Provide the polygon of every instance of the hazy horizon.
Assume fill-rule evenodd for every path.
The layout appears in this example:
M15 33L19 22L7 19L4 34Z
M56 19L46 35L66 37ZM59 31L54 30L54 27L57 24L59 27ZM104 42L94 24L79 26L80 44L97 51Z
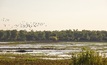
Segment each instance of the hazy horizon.
M42 30L40 31L47 30L67 30L71 29L86 30L107 30L107 1L105 0L0 0L0 30L10 30L14 29L21 30ZM41 26L34 27L28 28L21 28L21 26L20 26L16 28L15 25L19 25L28 23L29 24L33 24L33 22L41 24Z

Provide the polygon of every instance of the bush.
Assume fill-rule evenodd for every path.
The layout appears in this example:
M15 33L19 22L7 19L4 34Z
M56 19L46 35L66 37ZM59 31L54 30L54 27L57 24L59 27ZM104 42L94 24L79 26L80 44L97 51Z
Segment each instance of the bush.
M69 65L107 65L107 58L106 60L105 56L102 56L98 54L100 53L93 51L95 50L87 49L86 50L82 50L82 52L77 54L73 54L72 57L72 63Z

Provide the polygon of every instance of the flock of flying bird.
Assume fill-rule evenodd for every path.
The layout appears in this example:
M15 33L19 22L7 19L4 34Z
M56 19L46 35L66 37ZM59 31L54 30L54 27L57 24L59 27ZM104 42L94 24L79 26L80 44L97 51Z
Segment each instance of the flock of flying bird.
M3 27L6 27L11 26L11 28L17 28L15 29L20 28L30 28L30 29L40 26L44 26L42 25L46 26L48 26L44 24L46 23L34 22L27 22L23 21L20 23L19 24L15 24L12 26L9 24L7 25L6 23L10 23L9 22L10 20L11 19L3 18L0 20L5 23L3 25L5 26Z

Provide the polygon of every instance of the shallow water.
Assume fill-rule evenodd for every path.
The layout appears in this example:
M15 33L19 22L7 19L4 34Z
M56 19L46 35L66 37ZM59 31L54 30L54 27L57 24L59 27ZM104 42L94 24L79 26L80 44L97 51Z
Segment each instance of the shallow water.
M0 44L3 44L1 45L0 46L0 48L1 52L0 53L4 53L6 54L6 53L21 54L29 54L37 56L40 55L51 56L55 56L59 57L63 58L61 57L68 58L69 57L70 58L72 53L79 52L81 51L81 48L86 47L88 47L97 51L101 53L103 53L107 54L107 43L100 42L102 43L96 42L66 42L52 43L53 44L49 43L39 43L33 44L35 43L31 44L30 43L28 44L8 44L8 42L0 42ZM26 52L17 52L15 51L19 50L22 49L26 50ZM12 50L9 50L10 49Z

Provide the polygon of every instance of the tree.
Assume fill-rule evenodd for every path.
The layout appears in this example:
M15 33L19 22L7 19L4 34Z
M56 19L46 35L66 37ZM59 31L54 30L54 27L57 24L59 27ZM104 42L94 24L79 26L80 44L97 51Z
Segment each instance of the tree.
M65 41L107 41L107 31L97 31L93 30L95 31L85 30L80 31L76 30L69 30L55 31L29 31L29 32L25 30L19 30L21 31L13 30L5 30L7 31L3 30L0 30L0 41L26 41L24 40L33 41L46 41L50 40Z
M45 36L45 32L37 31L36 34L35 38L36 36L36 40L41 41L46 39Z
M4 37L4 31L2 30L0 30L0 41L2 41Z
M18 36L18 34L17 30L13 30L12 29L10 38L12 41L16 41Z
M26 39L29 41L35 41L35 36L34 31L31 31L26 34Z
M18 34L18 40L21 41L26 41L26 37L27 31L23 30L20 30Z
M51 35L50 40L54 41L58 41L58 38L56 36L52 36Z
M12 34L10 30L6 30L5 33L6 31L6 39L7 41L11 40L11 34Z
M51 32L51 34L49 38L50 40L54 41L58 41L58 31L55 31Z
M45 36L46 40L49 40L50 39L51 31L43 31L45 32Z

